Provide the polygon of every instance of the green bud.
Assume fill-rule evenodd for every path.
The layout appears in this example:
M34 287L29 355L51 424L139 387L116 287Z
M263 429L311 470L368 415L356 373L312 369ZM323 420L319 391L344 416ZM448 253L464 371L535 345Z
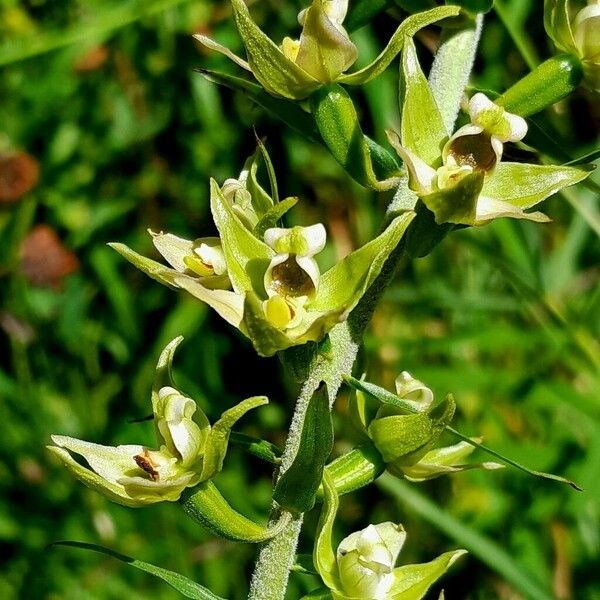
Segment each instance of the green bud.
M588 0L588 6L582 8L572 19L571 6L569 0L545 0L544 11L544 22L547 34L551 37L558 49L579 59L583 69L583 84L593 91L600 92L600 2L596 0Z

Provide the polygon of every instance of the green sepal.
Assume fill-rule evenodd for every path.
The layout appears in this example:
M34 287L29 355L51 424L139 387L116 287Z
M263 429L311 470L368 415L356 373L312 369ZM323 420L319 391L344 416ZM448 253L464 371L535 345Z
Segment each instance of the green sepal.
M394 177L379 182L373 167L371 155L371 144L367 143L363 134L355 107L349 95L340 85L333 84L321 88L312 95L310 99L311 111L318 129L325 144L335 159L357 182L366 187L377 190L386 190L392 188L397 182Z
M389 596L389 600L421 600L425 595L429 589L450 567L457 559L468 552L463 549L447 552L427 563L406 565L395 568L393 572L395 581Z
M507 111L526 117L544 110L574 92L581 83L584 75L582 61L574 54L560 54L545 61L503 93L494 101L499 105L504 107Z
M248 292L252 290L257 294L264 296L264 285L263 276L274 253L269 246L253 235L243 224L223 195L219 186L215 180L211 178L210 187L211 209L214 221L219 232L227 264L228 272L234 288L238 293Z
M535 205L564 188L575 184L587 178L595 168L595 165L583 165L579 167L527 164L521 163L501 162L496 167L492 176L485 181L482 190L481 195L485 197L492 197L509 203L514 206L524 209L529 208Z
M333 545L333 528L339 504L339 500L332 479L326 470L323 475L323 503L317 527L317 536L313 551L313 562L315 567L328 589L340 589L341 585L338 568L336 555Z
M569 0L544 0L544 27L548 35L553 41L558 48L564 52L576 53L576 45L571 26L571 17L569 9Z
M435 216L435 220L438 225L447 223L473 225L476 221L477 202L484 183L484 172L476 171L466 175L452 187L446 188L420 197L423 203Z
M264 396L256 396L244 400L235 406L223 412L220 418L215 422L211 428L205 443L201 476L200 481L205 481L211 478L220 471L226 454L231 430L235 423L250 410L269 403L268 398Z
M458 15L461 7L451 6L442 6L412 15L403 20L382 52L368 65L356 72L342 75L338 78L338 82L350 85L362 85L380 75L389 65L402 49L406 37L412 37L421 29L443 19Z
M305 415L297 454L289 467L281 476L275 488L273 497L276 502L285 509L297 514L303 513L309 510L314 506L317 491L321 482L326 461L333 447L334 435L327 386L323 383L314 393L308 404Z
M343 307L347 313L353 308L378 276L391 252L397 247L404 234L416 214L409 212L394 219L380 235L346 257L335 265L321 276L317 298L310 305L310 310L325 311L332 310L337 307Z
M401 121L401 133L402 145L426 162L430 167L437 168L441 162L442 149L448 137L440 111L433 96L431 89L419 63L414 42L409 37L405 42L402 54L401 71L400 107Z
M153 279L173 289L183 289L193 296L209 305L223 318L229 323L238 328L242 319L243 305L243 297L229 290L217 289L210 289L203 286L198 278L181 273L158 262L143 256L130 249L126 245L118 243L110 243L109 245L137 268Z
M270 93L274 95L296 100L305 98L322 84L284 55L280 49L256 24L250 15L247 7L243 0L231 0L232 9L237 28L246 49L248 62L253 74L262 86Z
M58 541L52 543L50 547L57 546L61 546L70 547L93 551L114 558L135 568L150 574L162 580L177 591L186 598L194 600L224 600L203 586L178 573L133 558L95 544L73 541Z
M273 181L271 178L273 168L270 159L265 147L260 140L256 140L259 144L255 152L247 159L242 172L245 176L244 183L251 197L252 206L255 212L260 218L270 210L275 205L276 200L267 193L258 181L257 174L259 163L259 157L262 157L265 163L271 184L271 191L273 195ZM277 195L276 181L274 190Z
M285 526L289 520L289 516L283 516L273 525L269 527L260 525L234 510L211 481L206 481L193 489L189 489L184 493L179 501L185 513L194 520L220 537L233 541L251 543L261 543L277 535Z
M292 208L296 205L299 199L296 197L288 197L277 203L264 213L257 224L254 229L255 237L262 238L266 230L272 227L276 227L283 216Z

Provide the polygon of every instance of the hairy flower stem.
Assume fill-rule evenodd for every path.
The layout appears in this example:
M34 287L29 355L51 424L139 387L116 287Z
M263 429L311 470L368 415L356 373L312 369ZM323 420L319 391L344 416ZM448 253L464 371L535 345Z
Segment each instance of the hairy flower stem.
M350 373L358 352L364 330L370 321L376 305L384 290L392 280L404 255L405 245L402 241L388 259L379 276L363 299L351 314L348 320L332 329L329 335L330 345L326 350L315 350L310 357L300 354L296 359L307 361L306 375L300 394L297 401L281 463L280 475L290 466L298 450L298 446L308 402L322 381L326 382L329 395L330 405L334 402L342 382L342 375ZM249 600L283 600L287 586L289 573L293 563L303 518L301 515L293 518L281 533L262 546L256 564L250 587ZM277 518L279 511L275 505L271 518Z

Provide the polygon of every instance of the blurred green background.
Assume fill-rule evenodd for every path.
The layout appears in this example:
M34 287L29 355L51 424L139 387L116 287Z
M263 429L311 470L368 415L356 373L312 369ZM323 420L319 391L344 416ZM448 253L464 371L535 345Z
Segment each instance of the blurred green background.
M43 449L54 432L107 444L153 442L152 425L131 421L147 415L153 367L162 347L179 333L186 337L175 361L176 382L213 418L245 396L268 394L272 404L243 419L242 430L283 445L295 394L276 359L258 359L246 340L203 306L144 277L105 245L110 241L125 242L139 252L154 256L147 227L191 238L214 234L208 206L208 179L235 177L255 145L253 128L267 140L283 193L303 198L292 219L298 223L325 222L330 238L326 262L365 242L376 232L388 198L359 189L321 147L309 144L240 94L213 85L192 69L201 66L232 71L225 58L199 51L191 33L206 32L241 53L226 1L157 0L133 1L0 0L0 511L0 597L56 600L178 598L168 586L106 557L66 548L45 549L52 540L69 539L93 542L182 573L230 599L244 598L256 548L218 540L186 517L175 503L134 510L117 507L75 482ZM341 500L339 537L375 521L402 520L410 534L401 561L429 560L444 550L471 543L473 552L454 567L444 581L447 599L600 599L597 569L600 556L600 266L598 194L593 185L568 190L543 206L554 222L544 226L507 220L453 234L427 258L407 265L381 305L366 338L364 360L371 380L391 388L396 373L407 369L441 395L453 390L459 405L457 424L468 434L484 434L486 443L529 466L573 477L586 491L581 493L510 470L491 473L470 472L424 484L372 486ZM503 90L528 70L527 64L553 53L544 33L540 0L503 0L487 18L473 84L482 89ZM581 91L537 120L550 135L539 142L561 162L598 147L600 114L598 98ZM271 492L271 468L233 448L216 483L237 508L256 519L266 518ZM385 144L384 129L398 125L397 75L394 69L354 94L366 131ZM295 31L299 1L261 0L252 11L275 40ZM402 13L396 7L353 35L364 63L382 48ZM354 438L345 418L346 389L336 406L336 454L349 449ZM293 574L288 596L294 600L316 585L311 576ZM423 61L429 62L439 31L433 28L418 35ZM310 552L317 512L308 517L301 550ZM516 572L509 583L501 558Z

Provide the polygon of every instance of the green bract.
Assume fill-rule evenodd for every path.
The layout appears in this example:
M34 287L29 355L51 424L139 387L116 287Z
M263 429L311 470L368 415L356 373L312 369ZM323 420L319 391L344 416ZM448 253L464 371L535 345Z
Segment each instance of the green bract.
M266 356L295 345L321 340L334 325L344 320L376 278L389 255L399 242L414 213L408 213L394 219L380 235L321 274L314 257L325 245L326 232L322 224L288 229L272 226L296 200L276 202L256 183L251 166L236 180L228 180L222 188L211 180L211 210L221 238L201 238L193 242L168 234L152 233L155 246L168 262L170 268L140 255L122 244L113 244L114 248L133 264L151 277L170 287L184 290L206 303L251 340L259 354Z
M480 93L474 95L469 102L468 109L471 123L459 129L449 139L439 110L427 81L420 67L412 40L405 40L401 72L403 93L400 136L393 132L388 132L389 140L403 160L408 174L408 186L435 216L436 224L448 223L470 225L483 225L496 218L507 217L547 222L547 217L540 212L528 213L524 211L551 195L586 178L590 171L586 168L501 162L503 143L522 140L527 131L526 122L520 117L509 113Z
M152 406L158 449L149 449L140 445L104 446L65 436L53 435L52 440L57 445L48 447L64 464L71 473L86 485L119 504L132 507L138 507L164 501L176 501L185 489L207 481L220 471L227 449L230 430L237 420L250 410L268 402L267 397L253 397L224 412L220 419L211 427L206 416L191 398L186 397L170 385L170 369L174 351L183 338L178 337L165 348L158 362L152 396ZM71 453L81 456L91 468L84 467L75 460Z
M329 597L338 600L419 600L424 597L427 591L466 550L457 550L445 553L428 563L401 566L395 567L396 561L406 539L406 534L402 525L389 522L372 525L345 538L334 552L332 541L332 532L338 504L338 498L334 488L326 475L323 483L324 489L324 500L313 557L314 564L329 592Z
M495 469L503 466L492 462L473 464L464 464L464 460L473 452L474 446L464 441L450 447L432 448L452 419L455 411L455 403L452 395L448 395L439 405L433 407L434 397L432 391L420 381L415 379L407 372L402 372L396 380L396 393L398 398L407 409L378 402L358 389L352 397L350 405L351 415L355 424L373 443L385 461L387 470L394 475L414 481L421 481L449 473L475 468ZM473 438L473 442L480 442L479 438Z
M460 11L460 7L452 6L435 8L409 17L398 27L387 46L373 62L356 72L349 74L343 74L357 60L357 50L342 24L348 8L348 0L313 0L311 6L299 13L299 21L303 28L299 40L285 38L279 47L253 22L244 0L231 0L235 21L246 50L248 60L241 59L213 40L203 35L194 36L200 43L211 49L222 53L243 68L251 72L268 93L293 100L303 100L320 87L335 81L355 85L366 83L384 71L401 49L405 36L411 36L424 27L445 18L457 15Z
M600 0L592 0L573 17L569 0L545 0L544 11L544 22L546 31L560 51L578 56L582 62L584 73L584 84L590 89L600 92Z

